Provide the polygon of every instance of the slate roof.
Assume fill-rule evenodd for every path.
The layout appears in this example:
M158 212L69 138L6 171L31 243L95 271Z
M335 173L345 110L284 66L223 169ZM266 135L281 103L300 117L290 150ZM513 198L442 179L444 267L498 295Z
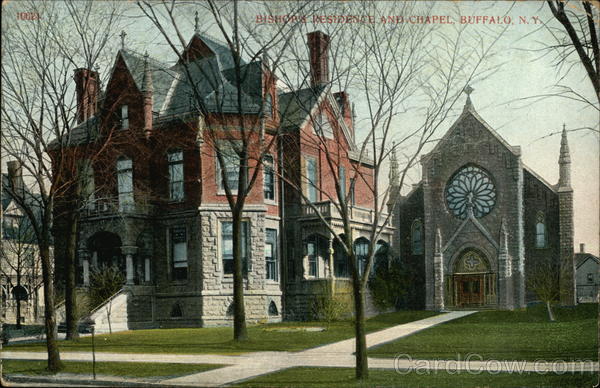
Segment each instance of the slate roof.
M279 109L281 117L281 128L287 130L298 129L302 124L314 106L325 89L322 85L315 88L306 88L286 93L279 94Z
M577 268L583 264L583 263L589 259L591 259L595 261L600 264L600 259L594 255L589 253L576 253L575 256L575 267Z

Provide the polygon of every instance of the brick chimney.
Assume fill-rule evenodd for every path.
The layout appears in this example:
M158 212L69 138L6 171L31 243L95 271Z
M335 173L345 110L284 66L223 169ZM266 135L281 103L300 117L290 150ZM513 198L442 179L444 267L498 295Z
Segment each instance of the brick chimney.
M22 166L20 162L16 160L12 160L7 162L7 166L9 183L11 189L15 192L20 192L24 189L24 185L22 173Z
M580 243L580 253L585 253L585 243Z
M320 86L329 83L328 52L328 48L330 39L329 36L320 31L313 31L315 32L308 33L307 36L310 58L310 64L311 86Z
M76 85L77 101L77 124L83 122L94 115L97 111L97 107L99 90L99 76L98 72L83 68L79 68L74 71L74 77Z

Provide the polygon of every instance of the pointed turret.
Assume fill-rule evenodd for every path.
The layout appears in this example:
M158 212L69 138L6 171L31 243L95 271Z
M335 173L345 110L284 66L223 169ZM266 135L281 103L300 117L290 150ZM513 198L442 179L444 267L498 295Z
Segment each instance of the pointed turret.
M563 128L561 138L561 143L559 161L559 181L558 185L559 191L571 190L571 177L570 168L571 162L570 153L567 136L566 126L563 123Z

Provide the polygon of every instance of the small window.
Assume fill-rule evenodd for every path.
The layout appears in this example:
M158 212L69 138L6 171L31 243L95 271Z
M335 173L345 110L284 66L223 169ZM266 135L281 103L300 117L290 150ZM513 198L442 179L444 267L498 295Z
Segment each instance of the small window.
M184 196L184 176L183 153L182 151L174 151L168 153L169 190L169 199L175 201L179 201L183 200Z
M419 255L423 254L423 237L422 239L423 231L423 227L422 223L420 219L413 220L413 223L411 229L411 246L412 254Z
M188 266L187 251L187 244L186 227L175 227L170 229L171 251L171 256L173 280L183 280L187 279L187 270Z
M179 303L175 303L172 307L170 315L173 319L174 318L182 317L183 315L182 309L180 304Z
M318 195L317 194L317 175L318 177L316 159L309 157L306 158L307 185L307 197L310 202L317 202Z
M128 129L129 127L128 105L122 105L121 108L121 129Z
M535 244L536 248L545 248L547 244L546 232L545 217L543 212L538 212L536 219L536 227L535 225L536 237Z
M587 282L591 284L595 283L594 282L594 277L593 273L588 273L587 276Z
M264 183L264 198L268 200L275 200L275 182L274 165L273 156L269 155L265 155L263 159Z
M272 117L273 108L272 103L272 99L271 94L267 94L265 97L264 106L264 115L267 117Z
M234 270L233 255L233 223L230 221L225 221L221 223L221 246L222 254L221 252L224 274L233 274ZM248 221L242 221L241 238L242 242L241 246L242 256L242 270L245 275L248 271Z
M360 238L355 241L354 245L354 249L357 262L358 266L359 276L363 274L365 269L368 257L369 241L365 238Z
M307 243L308 269L308 275L312 277L317 277L318 273L318 262L317 249L317 245L316 241L310 241Z
M228 186L231 191L237 191L239 182L240 159L239 156L234 149L232 144L228 144L221 146L220 150L225 166L225 178ZM219 161L218 157L216 157L217 173L217 181L219 184L219 190L225 190L225 182L222 177L221 168L222 167Z
M273 229L266 229L265 248L266 274L266 279L276 281L278 281L277 240L277 230Z
M353 207L354 206L356 205L355 194L355 190L356 182L355 178L351 178L350 181L350 194L349 192L350 198L350 203Z
M132 159L123 159L117 160L117 180L119 204L119 208L121 211L128 210L131 208L134 202L133 179L133 172Z
M339 176L340 196L340 202L345 202L346 196L346 176L345 167L343 166L339 166Z

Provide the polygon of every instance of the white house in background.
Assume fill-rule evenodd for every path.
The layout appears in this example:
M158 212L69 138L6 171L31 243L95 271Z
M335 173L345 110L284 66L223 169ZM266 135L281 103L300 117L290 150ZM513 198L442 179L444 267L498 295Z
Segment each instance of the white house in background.
M580 244L580 252L575 254L576 278L577 299L579 303L592 303L596 301L600 279L599 273L600 261L598 257L589 253L585 253L585 244Z

